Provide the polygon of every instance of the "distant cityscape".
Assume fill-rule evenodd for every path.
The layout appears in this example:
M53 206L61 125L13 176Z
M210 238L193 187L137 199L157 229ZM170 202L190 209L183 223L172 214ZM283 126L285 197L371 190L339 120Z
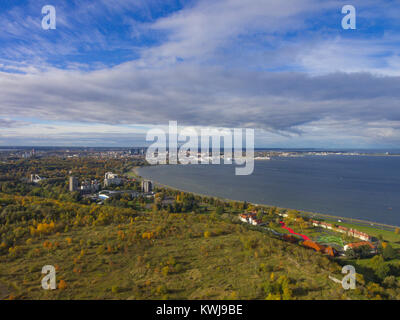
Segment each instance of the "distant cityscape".
M103 159L144 159L147 151L147 147L120 148L94 147L31 147L0 147L0 161L14 160L34 158L53 157L66 158L78 158L93 157ZM315 156L345 155L350 156L400 156L400 150L394 150L390 151L382 150L330 150L308 149L272 149L256 148L254 152L254 160L269 160L274 157L292 157ZM189 158L196 159L200 161L209 160L213 160L212 149L208 152L200 152L196 153L188 151L184 151ZM224 158L223 150L218 153L220 158ZM168 148L164 155L169 156Z

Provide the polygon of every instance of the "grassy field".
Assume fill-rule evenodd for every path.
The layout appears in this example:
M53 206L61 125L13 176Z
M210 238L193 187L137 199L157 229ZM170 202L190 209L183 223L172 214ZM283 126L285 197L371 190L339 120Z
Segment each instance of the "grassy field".
M0 194L0 203L4 208L0 216L3 222L0 227L3 241L0 245L0 298L17 299L276 299L392 299L400 296L400 289L380 286L385 278L377 279L369 265L371 259L356 260L352 261L361 277L356 290L346 291L338 284L328 279L329 274L341 280L341 266L350 261L334 259L310 249L278 239L263 228L239 222L237 215L241 210L233 206L217 215L217 210L222 204L211 199L198 200L199 206L192 212L171 213L164 209L160 210L139 199L133 203L124 199L111 205L86 204L35 197ZM57 290L48 291L41 289L42 269L46 265L53 265L57 271ZM300 223L298 227L292 226L296 231L314 237L333 236L329 233ZM277 232L286 233L279 225L280 218L270 214L267 219ZM399 263L389 274L396 274L395 283L398 279ZM392 286L393 281L389 278L385 283ZM183 193L175 196L183 201ZM384 263L395 265L396 260ZM124 204L131 207L117 207ZM191 198L187 194L185 201Z
M338 285L327 279L329 274L339 274L340 268L338 264L321 255L310 250L275 239L263 233L251 230L242 225L219 219L213 219L207 215L154 213L149 212L139 215L132 223L116 225L76 227L66 233L59 233L32 239L22 246L17 257L2 255L0 259L0 284L7 289L9 297L19 299L238 299L265 299L267 295L264 288L266 283L275 283L282 276L288 278L292 299L339 299L351 296ZM57 283L63 282L66 288L48 291L41 289L41 268L46 264L55 265L57 272Z

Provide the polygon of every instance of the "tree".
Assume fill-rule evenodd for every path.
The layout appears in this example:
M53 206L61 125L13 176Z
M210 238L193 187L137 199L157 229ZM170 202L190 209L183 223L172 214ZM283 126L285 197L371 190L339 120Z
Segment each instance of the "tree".
M352 259L359 258L365 258L371 256L371 249L368 245L364 245L364 246L357 247L353 249L353 248L347 250L346 252L346 256Z
M387 244L383 250L383 252L382 254L384 259L387 260L395 259L397 255L396 251L394 250L390 244Z
M287 276L283 275L279 277L275 282L274 278L275 279L273 272L270 275L270 281L266 281L264 284L264 291L266 295L267 295L266 300L282 300L280 299L288 300L292 298L292 291L289 284L289 279Z
M165 277L166 276L168 275L170 270L169 267L170 266L166 266L162 268L162 273Z
M383 280L388 274L390 270L389 266L385 263L384 259L381 255L377 255L373 257L370 262L370 265L374 271L376 276L381 280Z
M383 282L383 285L388 288L396 288L397 284L396 277L394 276L389 276L385 278Z
M114 293L115 295L115 293L119 293L120 292L120 288L117 286L112 286L111 290L113 294Z
M273 207L269 208L268 214L271 216L275 215L277 210L277 208L276 207Z

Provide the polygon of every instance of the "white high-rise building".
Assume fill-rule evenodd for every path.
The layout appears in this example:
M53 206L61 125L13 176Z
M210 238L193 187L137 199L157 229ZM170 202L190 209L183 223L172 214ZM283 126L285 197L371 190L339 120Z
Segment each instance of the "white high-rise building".
M144 180L141 182L141 186L142 192L146 193L150 193L151 192L153 187L152 183L153 182L148 180Z
M78 187L78 181L76 177L72 176L70 176L69 179L69 191L72 192L77 191Z

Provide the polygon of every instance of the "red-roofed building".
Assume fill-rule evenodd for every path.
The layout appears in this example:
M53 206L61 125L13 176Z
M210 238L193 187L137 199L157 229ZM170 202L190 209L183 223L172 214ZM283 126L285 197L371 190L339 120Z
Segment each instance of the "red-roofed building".
M358 238L362 240L369 241L371 241L371 236L370 236L367 234L354 229L350 229L348 233L348 234L353 236L354 237Z
M263 224L262 220L253 218L251 220L251 224L254 225L259 225Z
M371 253L376 253L376 247L371 243L367 241L362 241L364 242L352 243L348 244L344 246L344 250L346 251L350 249L353 249L358 248L363 246L367 246L371 249Z

